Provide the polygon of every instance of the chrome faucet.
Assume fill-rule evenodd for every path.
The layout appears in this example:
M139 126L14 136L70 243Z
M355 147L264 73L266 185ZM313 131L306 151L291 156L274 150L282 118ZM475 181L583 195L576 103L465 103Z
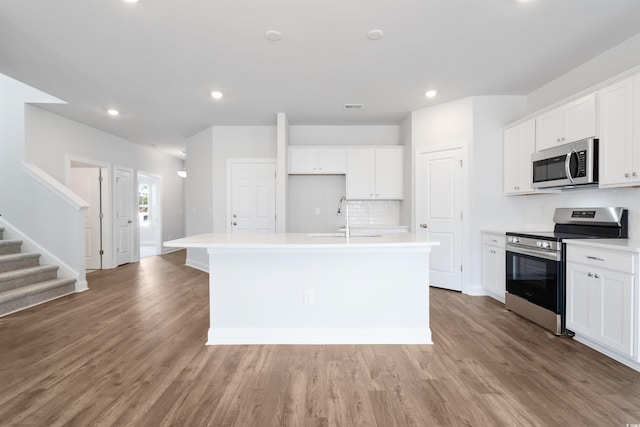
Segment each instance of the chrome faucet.
M349 209L348 202L346 198L347 197L342 197L339 202L337 213L337 215L342 215L342 205L344 201L345 209L345 221L346 219L345 236L346 238L350 238L350 230Z

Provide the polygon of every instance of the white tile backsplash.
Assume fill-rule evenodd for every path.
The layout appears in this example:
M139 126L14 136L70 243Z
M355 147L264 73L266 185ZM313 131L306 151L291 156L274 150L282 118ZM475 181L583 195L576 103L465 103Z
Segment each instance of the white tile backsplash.
M360 226L375 225L379 226L386 225L400 225L400 201L394 200L348 200L350 219L351 225L356 226Z

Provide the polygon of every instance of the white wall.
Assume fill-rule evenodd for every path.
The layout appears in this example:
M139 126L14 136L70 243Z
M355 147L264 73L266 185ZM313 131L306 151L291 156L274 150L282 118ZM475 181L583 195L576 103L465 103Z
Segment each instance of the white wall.
M395 125L373 125L333 126L291 125L289 128L289 145L396 145L400 143L399 132L399 127Z
M463 264L465 268L463 276L463 291L471 293L477 292L481 282L481 252L480 231L490 226L503 225L510 223L517 227L523 221L520 212L511 206L513 203L502 195L503 183L503 140L502 131L504 126L524 113L525 98L509 96L488 96L468 98L412 112L412 144L418 149L435 146L449 145L460 142L466 142L467 154L467 178L463 183L467 213L464 230Z
M185 227L187 236L213 232L213 128L210 127L186 140L187 159L185 163L187 174L185 181ZM208 271L208 256L205 249L197 248L189 248L187 251L186 264L202 270Z
M412 215L414 211L413 184L414 144L412 138L412 114L408 114L399 127L399 138L400 144L404 146L404 198L400 203L399 224L408 225L411 231L413 226Z
M465 99L418 110L411 113L412 119L412 132L411 136L412 142L415 148L444 144L449 144L454 141L472 141L473 135L473 102L472 98L465 98Z
M276 126L214 126L213 132L213 231L223 233L227 231L227 159L276 159L277 145L277 133Z
M9 229L5 232L5 238L19 238L23 240L23 250L41 252L41 262L59 265L58 277L72 277L76 279L76 291L85 290L86 284L84 252L83 219L86 206L77 196L42 171L36 175L27 172L35 169L22 166L25 159L25 103L61 103L61 101L20 82L0 74L0 206L3 224Z
M615 76L640 64L640 33L596 57L586 62L582 65L557 78L527 95L527 114L535 112L576 93L587 89L599 83Z
M227 159L275 159L277 148L276 126L213 126L187 139L187 156L186 167L188 175L185 181L186 235L192 235L206 233L227 233ZM201 249L188 249L186 264L207 271L208 267L208 257L206 251Z
M289 202L287 216L287 232L294 233L335 232L341 227L345 225L345 217L337 215L338 202L345 194L346 184L344 175L290 175L288 184ZM317 207L319 214L314 214Z
M155 149L130 142L102 131L65 118L33 106L26 106L26 157L27 161L40 167L58 181L64 184L68 156L106 163L115 166L121 166L154 174L162 177L162 226L161 237L163 241L184 237L183 186L183 179L177 176L176 172L182 168L182 160L167 155Z

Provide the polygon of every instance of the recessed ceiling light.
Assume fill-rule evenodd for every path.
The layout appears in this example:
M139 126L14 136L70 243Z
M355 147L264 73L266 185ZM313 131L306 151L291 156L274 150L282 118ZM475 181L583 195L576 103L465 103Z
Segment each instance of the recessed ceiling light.
M114 109L107 109L107 112L109 115L114 117L119 115L121 113L118 110Z
M437 95L437 91L435 90L428 90L427 92L426 90L425 96L428 98L433 98Z
M140 0L122 0L126 3L136 3Z
M282 36L282 34L278 31L274 30L270 30L265 33L265 38L266 38L271 41L277 41L281 40Z
M371 40L377 40L381 39L384 35L384 34L383 30L379 29L372 29L374 30L370 30L367 34L367 37Z
M220 99L224 96L222 92L217 90L215 90L211 92L211 96L215 99Z

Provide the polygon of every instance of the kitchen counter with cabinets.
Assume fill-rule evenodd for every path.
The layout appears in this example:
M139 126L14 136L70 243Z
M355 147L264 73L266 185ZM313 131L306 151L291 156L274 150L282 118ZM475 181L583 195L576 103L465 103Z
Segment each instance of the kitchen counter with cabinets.
M380 235L376 237L339 237L323 234L310 235L306 234L205 234L164 242L169 247L206 248L209 254L210 320L207 344L431 344L431 333L429 323L429 259L431 247L439 244L409 233Z
M573 239L566 242L567 247L566 280L566 328L575 333L575 339L635 369L640 371L640 320L638 310L640 306L640 279L639 275L640 241L629 239Z

